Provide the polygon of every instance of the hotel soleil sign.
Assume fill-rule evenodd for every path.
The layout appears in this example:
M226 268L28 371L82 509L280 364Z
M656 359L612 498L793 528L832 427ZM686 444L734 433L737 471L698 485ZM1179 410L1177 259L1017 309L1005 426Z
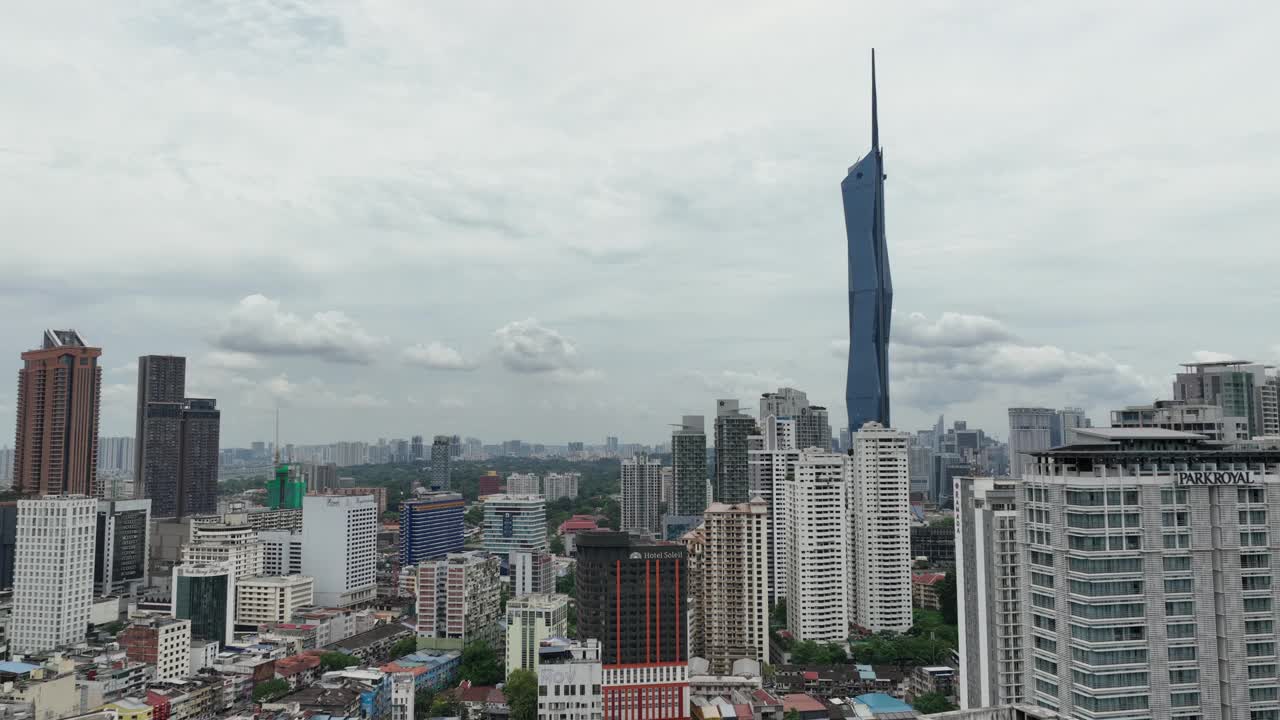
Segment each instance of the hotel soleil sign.
M1186 486L1250 485L1258 483L1259 479L1256 473L1245 471L1185 471L1174 473L1174 479L1175 485Z

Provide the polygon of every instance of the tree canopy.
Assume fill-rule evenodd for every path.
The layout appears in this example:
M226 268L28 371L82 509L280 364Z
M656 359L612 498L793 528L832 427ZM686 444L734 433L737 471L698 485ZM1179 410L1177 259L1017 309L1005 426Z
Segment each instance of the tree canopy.
M459 680L469 680L473 685L482 686L492 686L502 682L503 677L502 672L503 662L489 645L482 641L475 641L465 646L462 653L458 676Z
M537 705L538 683L536 675L532 671L520 669L511 672L503 689L509 706L511 720L537 720Z
M279 678L273 678L259 683L253 688L252 695L253 701L258 703L269 702L284 696L288 693L290 689L287 681Z
M920 695L913 701L912 706L916 711L922 715L927 715L955 710L958 708L947 700L946 696L940 693L934 692Z
M339 652L325 652L320 657L322 671L326 671L341 670L353 666L357 666L361 664L360 659L352 655Z
M417 651L417 641L416 637L409 637L399 640L392 646L390 654L391 658L399 658Z
M796 642L791 648L791 656L790 663L798 665L829 665L847 662L848 658L844 648L838 644L830 643L821 645L811 640Z

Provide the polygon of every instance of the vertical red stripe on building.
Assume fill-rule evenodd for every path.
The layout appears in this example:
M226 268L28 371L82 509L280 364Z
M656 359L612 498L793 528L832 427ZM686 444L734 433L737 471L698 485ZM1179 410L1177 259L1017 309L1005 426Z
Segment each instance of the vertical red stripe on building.
M656 652L655 661L662 662L661 647L661 624L662 620L661 611L661 560L655 561L656 569L655 573L656 577L656 590L655 597L657 621L657 631Z
M653 662L651 655L651 616L650 612L651 602L650 572L652 561L646 560L645 598L646 644L646 662Z
M676 604L675 613L675 628L676 650L674 660L678 662L681 658L680 615L681 610L680 581L680 562L677 558L675 561L675 600Z
M615 651L614 661L617 665L622 663L620 635L620 617L621 595L620 585L621 571L621 561L616 559L615 564Z

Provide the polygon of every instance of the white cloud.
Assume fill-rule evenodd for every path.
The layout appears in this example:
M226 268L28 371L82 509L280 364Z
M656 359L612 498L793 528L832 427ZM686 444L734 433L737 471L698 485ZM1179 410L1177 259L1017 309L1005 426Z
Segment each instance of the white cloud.
M123 365L110 368L109 372L115 374L136 374L138 368L136 359Z
M714 394L716 399L729 398L747 399L749 409L753 400L763 393L774 391L778 388L796 385L792 378L773 371L745 371L723 370L716 372L692 372L692 376L706 391Z
M314 313L309 319L282 310L280 301L256 294L243 298L228 316L213 341L216 346L228 351L258 355L309 356L336 363L365 364L372 362L374 353L386 344L386 339L374 337L356 322L340 311L333 310Z
M496 351L504 367L513 372L522 373L574 373L577 369L578 351L570 340L556 331L541 325L535 317L520 321L513 321L497 329L493 334L497 342Z
M895 315L891 327L893 340L903 345L958 347L971 347L994 342L1012 340L1014 335L1000 322L985 316L945 312L936 320L931 321L922 313L912 313L901 318Z
M420 343L407 348L403 352L403 359L410 364L440 370L474 370L478 365L465 359L459 351L450 347L434 341L426 345Z
M257 369L263 366L260 359L252 354L242 352L212 351L205 356L204 361L208 366L224 370L237 371Z
M351 388L333 386L317 378L311 378L300 383L290 380L287 374L283 373L258 381L254 381L241 378L236 383L242 386L244 404L255 407L284 407L318 409L356 409L389 407L388 401L377 395Z
M1228 353L1204 350L1197 350L1192 353L1192 358L1193 362L1202 363L1233 361L1240 359L1236 356Z

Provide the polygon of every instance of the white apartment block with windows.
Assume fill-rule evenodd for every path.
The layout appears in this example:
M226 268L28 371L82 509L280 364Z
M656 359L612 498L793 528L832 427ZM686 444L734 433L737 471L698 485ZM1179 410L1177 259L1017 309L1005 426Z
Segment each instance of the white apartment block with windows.
M786 514L784 500L783 484L794 463L798 460L800 453L796 446L796 420L765 415L761 422L762 434L748 437L748 474L751 496L763 499L767 503L769 528L767 542L769 585L768 589L770 602L775 603L787 594L787 573L788 561L786 539Z
M843 642L849 637L850 570L848 502L853 474L851 459L844 454L807 450L802 450L784 484L788 565L787 586L787 626L799 640L811 640L819 642Z
M510 495L541 495L540 478L537 474L527 473L512 473L508 475L506 483L506 493Z
M303 536L301 531L279 530L258 530L258 537L264 548L263 575L268 576L298 575L302 573Z
M1026 547L1023 577L1026 700L1073 718L1122 717L1128 720L1274 720L1280 717L1280 637L1276 627L1280 586L1275 581L1280 513L1280 452L1209 445L1203 435L1152 428L1095 428L1078 430L1071 445L1033 454L1021 481L1021 516Z
M237 625L253 625L289 622L297 609L314 605L314 579L304 575L267 576L239 579L236 584L235 621Z
M569 598L563 594L535 594L509 600L506 611L506 675L520 668L537 673L540 644L551 637L563 637L567 636Z
M1017 480L986 477L958 477L954 486L957 607L960 639L959 698L962 709L982 708L1023 702L1026 653L1023 636L1023 607L1020 587L1023 564L1018 505L1021 487Z
M543 496L549 503L561 499L576 499L579 493L580 473L574 472L549 473L543 477Z
M849 618L854 627L871 632L906 632L913 624L910 537L910 476L908 466L908 443L913 434L882 427L879 423L869 422L853 435L853 480L849 496L851 588Z
M483 547L486 551L505 556L518 551L546 551L547 545L545 501L540 495L518 495L506 494L487 496L484 501Z
M705 512L697 577L691 577L690 595L697 595L696 603L690 601L690 606L699 617L689 625L700 635L694 647L699 648L708 662L712 675L731 675L734 661L745 658L769 664L768 542L769 526L768 506L763 500L756 498L747 503L736 504L712 503Z
M156 665L156 681L181 680L191 674L191 650L192 644L190 620L181 620L165 617L161 621L156 623L158 651Z
M315 604L331 607L345 607L373 599L376 593L378 506L376 498L371 495L352 496L305 496L303 500L303 574L314 578Z
M182 546L182 564L220 563L229 562L235 569L236 579L264 575L265 548L255 529L247 524L218 522L205 523L191 523L192 542Z
M93 572L98 499L81 496L49 496L44 498L19 500L17 506L13 612L9 627L10 651L17 654L32 654L84 642L93 598Z
M550 647L545 648L537 671L538 681L537 720L599 720L604 716L602 692L603 672L599 640L594 639L572 642L562 639Z
M631 458L621 460L621 531L656 537L661 536L661 505L662 465L658 459L650 459L646 453L637 453Z

